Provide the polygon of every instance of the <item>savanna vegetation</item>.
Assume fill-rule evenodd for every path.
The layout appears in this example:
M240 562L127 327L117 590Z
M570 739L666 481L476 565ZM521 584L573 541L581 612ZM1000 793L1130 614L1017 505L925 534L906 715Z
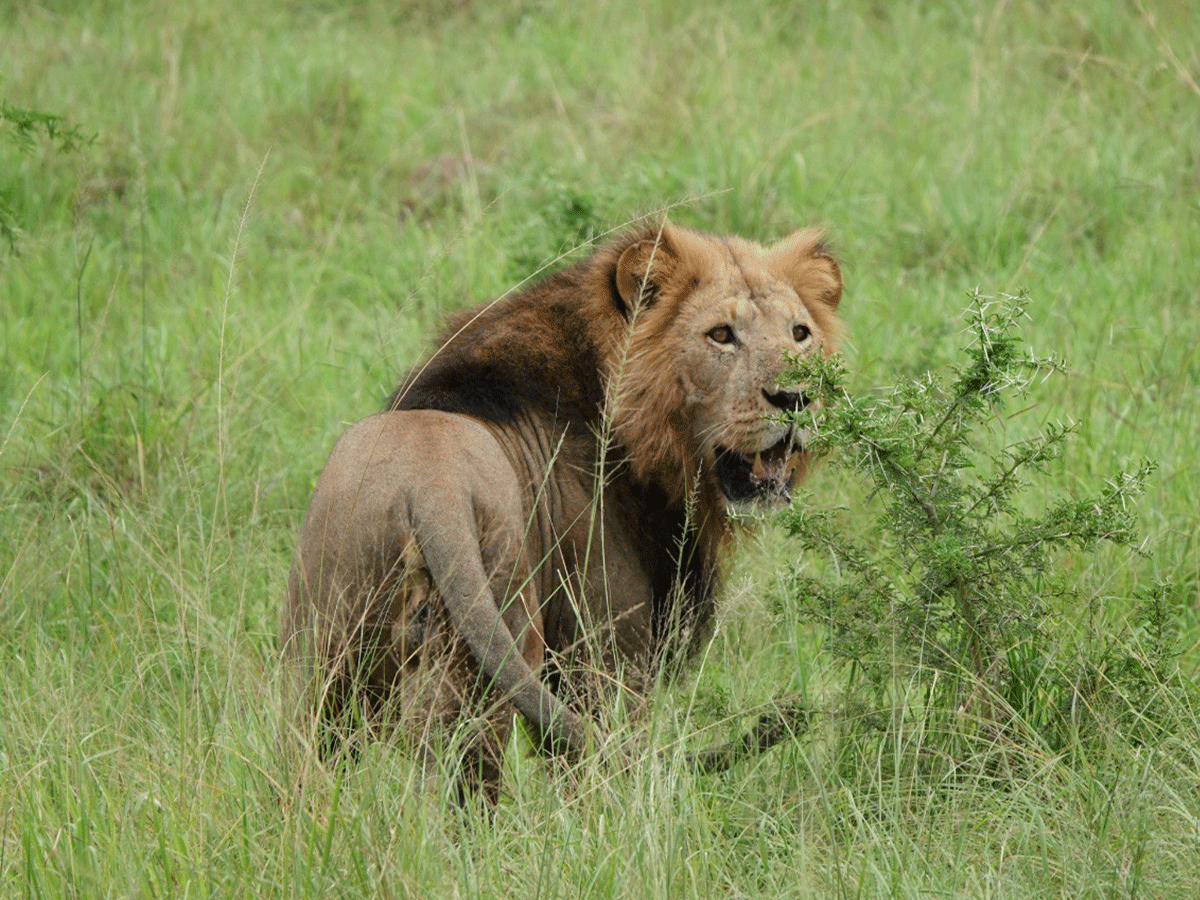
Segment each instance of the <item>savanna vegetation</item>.
M1047 5L1029 2L506 2L0 0L0 890L5 896L922 897L1188 898L1200 894L1200 547L1197 542L1200 353L1200 9L1164 0ZM762 524L741 542L715 635L690 672L656 697L648 719L625 724L645 758L625 774L598 758L566 771L511 743L505 793L494 816L455 813L449 780L394 745L376 744L352 767L297 765L279 753L275 628L300 518L331 442L347 423L377 409L446 313L500 293L624 223L666 209L683 225L767 241L813 221L827 225L846 277L844 372L828 374L844 411L825 423L831 457L807 481L804 514ZM681 752L728 738L784 695L813 710L806 731L722 775L696 775ZM1029 355L1062 362L1028 379Z

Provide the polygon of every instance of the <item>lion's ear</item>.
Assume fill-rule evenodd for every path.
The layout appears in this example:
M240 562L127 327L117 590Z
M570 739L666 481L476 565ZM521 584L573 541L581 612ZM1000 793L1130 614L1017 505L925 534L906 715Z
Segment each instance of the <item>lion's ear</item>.
M770 248L767 255L768 265L793 287L802 301L819 303L831 310L836 309L841 300L843 285L840 267L828 250L823 236L819 231L808 229L796 233L779 241Z
M643 305L651 303L665 283L678 267L679 257L669 235L669 226L665 226L654 238L636 240L624 250L617 261L615 279L617 291L624 306L624 313Z

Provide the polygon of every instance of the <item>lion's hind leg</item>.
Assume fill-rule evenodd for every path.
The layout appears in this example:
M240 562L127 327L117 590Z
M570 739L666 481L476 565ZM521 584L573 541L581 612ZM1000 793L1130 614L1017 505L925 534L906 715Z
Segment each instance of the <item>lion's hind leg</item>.
M440 769L451 778L459 805L470 806L480 799L493 806L498 800L505 751L512 734L514 710L507 697L498 696L491 679L484 675L463 634L458 630L427 566L416 536L409 537L384 585L360 634L350 642L371 665L351 681L358 691L349 721L370 736L385 731L419 758L426 771ZM544 650L540 612L524 565L520 542L486 534L481 539L478 554L490 576L488 583L494 596L506 597L500 619L517 639L512 650L531 668L539 669Z

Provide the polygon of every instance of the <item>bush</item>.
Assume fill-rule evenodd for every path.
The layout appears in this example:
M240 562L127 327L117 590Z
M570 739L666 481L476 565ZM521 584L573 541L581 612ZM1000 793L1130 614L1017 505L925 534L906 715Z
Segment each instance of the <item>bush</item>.
M42 137L58 152L69 152L84 144L90 143L92 139L77 126L65 127L62 117L44 112L17 107L0 100L0 136L24 151L30 151ZM20 228L10 199L0 192L0 241L8 243L10 252L15 250Z
M1090 552L1105 542L1138 550L1135 506L1155 466L1148 461L1079 499L1059 499L1032 511L1033 479L1061 454L1076 426L1048 422L1031 438L999 447L994 426L1002 407L1063 367L1057 360L1031 355L1016 337L1028 300L1027 296L986 297L975 291L967 311L967 362L945 378L931 374L864 397L847 392L841 359L797 360L786 378L819 400L798 416L810 433L812 450L864 479L872 525L864 534L862 517L825 511L812 502L799 502L784 513L783 522L806 559L829 562L796 565L786 579L786 595L803 622L823 628L828 654L846 670L845 697L851 707L867 712L859 722L890 730L900 715L918 715L937 758L956 758L973 735L1001 747L1030 739L1060 750L1104 709L1137 710L1138 725L1153 724L1154 701L1169 680L1175 649L1165 587L1159 585L1134 597L1134 626L1122 640L1077 633L1061 613L1080 601L1059 556L1065 551Z

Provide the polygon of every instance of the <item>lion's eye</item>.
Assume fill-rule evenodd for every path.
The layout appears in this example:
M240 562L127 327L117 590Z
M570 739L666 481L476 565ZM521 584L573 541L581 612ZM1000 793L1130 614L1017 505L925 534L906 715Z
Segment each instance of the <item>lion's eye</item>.
M726 325L722 325L711 329L706 335L716 343L724 345L735 343L735 337L732 328Z
M793 326L793 338L796 343L802 343L807 340L811 336L811 332L808 326L801 324Z

